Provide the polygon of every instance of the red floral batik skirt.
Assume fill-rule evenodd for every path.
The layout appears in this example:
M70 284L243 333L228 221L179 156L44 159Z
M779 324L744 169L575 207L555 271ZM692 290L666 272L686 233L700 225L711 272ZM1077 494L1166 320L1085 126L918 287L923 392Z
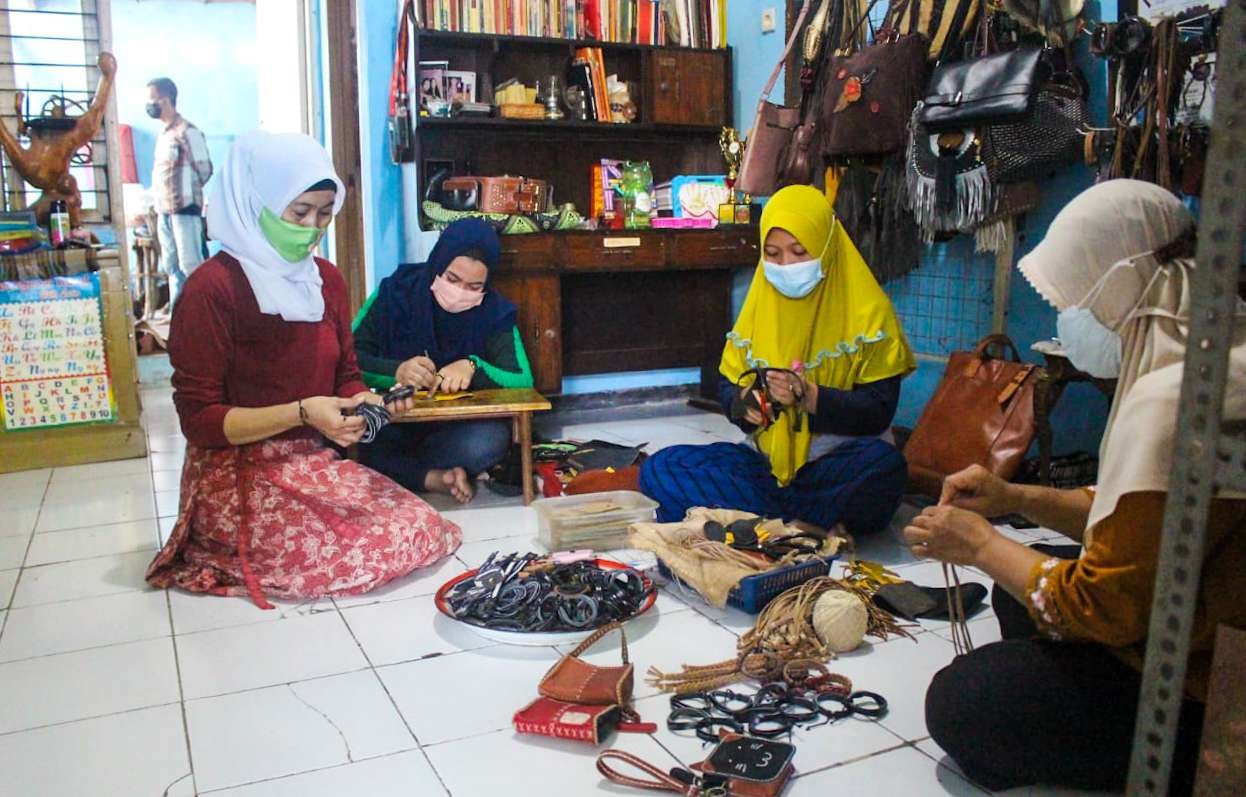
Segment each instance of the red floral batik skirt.
M383 475L341 457L319 439L302 437L270 440L224 449L188 448L181 479L179 517L169 539L149 567L146 578L151 585L222 595L249 595L260 607L271 608L263 596L292 599L363 593L450 555L461 543L461 530L416 496Z

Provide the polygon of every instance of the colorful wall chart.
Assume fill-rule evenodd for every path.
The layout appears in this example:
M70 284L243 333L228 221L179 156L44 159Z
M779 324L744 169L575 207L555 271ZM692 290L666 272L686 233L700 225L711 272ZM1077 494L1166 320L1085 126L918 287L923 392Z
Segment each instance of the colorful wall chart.
M98 274L25 281L0 282L0 410L6 431L113 421L116 410L106 361Z

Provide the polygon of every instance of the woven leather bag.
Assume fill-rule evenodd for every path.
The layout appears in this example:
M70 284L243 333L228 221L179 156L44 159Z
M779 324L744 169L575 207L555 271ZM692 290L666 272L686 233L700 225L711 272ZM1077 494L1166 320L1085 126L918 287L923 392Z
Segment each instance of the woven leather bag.
M903 452L908 463L910 488L932 497L939 497L944 478L974 464L981 465L1002 478L1011 479L1016 473L1035 436L1033 400L1038 371L1036 365L1021 362L1016 347L1006 335L991 335L982 339L973 351L952 353L941 382L925 408Z
M1083 130L1089 126L1091 121L1087 103L1079 87L1073 82L1051 82L1041 84L1028 113L1024 117L1012 122L988 125L982 132L984 143L984 159L993 180L1003 183L1043 179L1055 170L1081 159L1084 140Z
M622 627L617 621L598 629L552 667L542 678L538 691L541 696L570 703L589 705L629 705L633 693L634 675L633 665L629 662L625 635ZM621 636L622 665L615 667L597 667L578 657L604 636L617 629Z

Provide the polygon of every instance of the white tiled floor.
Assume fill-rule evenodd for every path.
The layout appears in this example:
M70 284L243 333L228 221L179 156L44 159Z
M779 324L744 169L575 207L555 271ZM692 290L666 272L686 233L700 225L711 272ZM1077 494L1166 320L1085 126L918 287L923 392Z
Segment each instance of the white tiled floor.
M337 797L341 795L570 795L625 792L604 783L593 766L594 747L514 735L510 715L533 697L538 678L560 655L553 647L517 648L494 644L435 613L431 596L439 585L495 550L523 550L535 546L535 513L484 491L468 510L437 502L464 531L464 545L455 557L366 596L304 603L279 602L276 611L261 612L247 601L150 590L143 582L144 570L176 514L183 445L167 388L144 391L145 418L152 455L142 460L0 475L0 793L32 797L92 794L101 797ZM921 707L928 678L954 655L946 623L928 622L915 629L917 639L872 644L833 663L832 668L890 699L891 713L879 722L852 721L796 733L798 778L788 795L982 794L928 738ZM666 586L650 616L629 626L630 648L639 671L726 659L755 618L735 610L719 610ZM680 411L665 417L607 423L542 421L544 433L661 446L739 439L723 417ZM621 735L609 742L664 766L694 762L705 755L699 743L663 729L651 736ZM886 563L919 584L942 584L939 567L915 561L893 533L861 542L862 555ZM662 721L668 703L639 677L637 706L646 719ZM970 623L979 646L999 637L989 607ZM614 660L614 644L605 642L589 659ZM1050 536L1040 531L1012 533L1023 542ZM981 573L965 572L963 578L989 584ZM1058 794L1031 788L1018 795Z

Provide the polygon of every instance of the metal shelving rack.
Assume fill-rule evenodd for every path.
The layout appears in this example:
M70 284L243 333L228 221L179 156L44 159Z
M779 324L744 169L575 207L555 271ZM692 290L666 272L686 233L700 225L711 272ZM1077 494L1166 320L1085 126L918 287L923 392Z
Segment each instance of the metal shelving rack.
M1196 259L1191 285L1191 317L1177 428L1177 442L1167 503L1127 793L1131 795L1162 795L1167 793L1204 549L1210 501L1218 487L1246 491L1246 436L1223 429L1222 414L1228 374L1228 354L1232 341L1246 227L1246 194L1240 189L1246 174L1246 60L1246 0L1229 0L1224 10L1219 37L1216 98L1208 156Z

